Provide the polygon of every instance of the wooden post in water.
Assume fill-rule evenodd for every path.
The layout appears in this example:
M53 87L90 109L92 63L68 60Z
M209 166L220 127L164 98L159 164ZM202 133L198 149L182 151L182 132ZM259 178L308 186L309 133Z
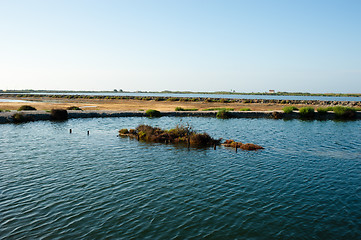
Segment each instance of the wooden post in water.
M237 144L235 148L236 154L237 152L238 148Z
M72 129L70 129L69 131L70 135L72 133Z
M91 134L90 133L90 131L87 131L87 135Z
M214 150L216 150L216 144L214 144Z

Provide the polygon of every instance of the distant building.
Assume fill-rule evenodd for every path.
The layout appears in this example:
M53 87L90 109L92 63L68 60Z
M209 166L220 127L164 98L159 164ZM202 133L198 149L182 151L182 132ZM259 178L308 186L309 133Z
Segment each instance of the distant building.
M275 93L275 90L269 90L269 93Z

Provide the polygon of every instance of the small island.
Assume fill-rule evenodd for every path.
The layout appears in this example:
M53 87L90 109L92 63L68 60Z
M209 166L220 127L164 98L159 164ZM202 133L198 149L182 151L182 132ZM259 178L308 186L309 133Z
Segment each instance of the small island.
M198 133L189 126L180 126L178 125L174 128L169 130L165 130L147 125L142 124L134 129L123 129L119 130L119 137L128 137L136 139L139 141L151 142L162 143L182 144L190 147L212 147L216 148L216 146L221 145L228 147L232 147L236 149L249 150L255 150L264 149L263 147L250 143L244 144L240 142L236 142L233 140L227 140L222 144L222 139L215 139L210 136L206 133Z

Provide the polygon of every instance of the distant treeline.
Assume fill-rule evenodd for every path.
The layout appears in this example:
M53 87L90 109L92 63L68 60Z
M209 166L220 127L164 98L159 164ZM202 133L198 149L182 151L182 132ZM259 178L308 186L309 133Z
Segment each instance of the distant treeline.
M254 92L250 93L234 92L221 91L209 92L204 92L182 91L169 91L167 90L158 92L156 91L128 91L118 90L114 89L113 91L76 91L66 90L62 91L56 90L0 90L0 93L52 93L56 94L61 93L112 93L116 92L121 93L154 93L185 94L203 94L226 95L265 95L288 96L320 96L341 97L361 97L361 93L318 93L296 92L278 92L274 93L264 92Z

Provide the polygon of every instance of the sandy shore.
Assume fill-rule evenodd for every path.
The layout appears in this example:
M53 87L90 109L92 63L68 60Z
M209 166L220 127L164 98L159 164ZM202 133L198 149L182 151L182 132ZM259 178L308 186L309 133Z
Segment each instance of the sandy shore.
M0 109L5 110L16 110L23 105L30 105L34 107L38 110L49 110L55 108L62 108L64 109L71 106L77 106L84 110L100 110L123 111L141 111L151 109L153 109L165 112L174 111L176 107L180 107L188 109L195 109L202 110L212 108L232 108L237 111L243 108L248 108L254 111L266 111L281 110L285 106L289 106L289 104L265 103L241 103L237 102L233 103L209 102L201 102L161 101L149 100L149 101L130 99L67 99L63 98L59 99L47 97L15 98L13 97L8 99L10 99L31 101L26 103L22 102L0 102ZM302 104L292 104L298 108L310 105ZM312 105L315 108L325 105Z

